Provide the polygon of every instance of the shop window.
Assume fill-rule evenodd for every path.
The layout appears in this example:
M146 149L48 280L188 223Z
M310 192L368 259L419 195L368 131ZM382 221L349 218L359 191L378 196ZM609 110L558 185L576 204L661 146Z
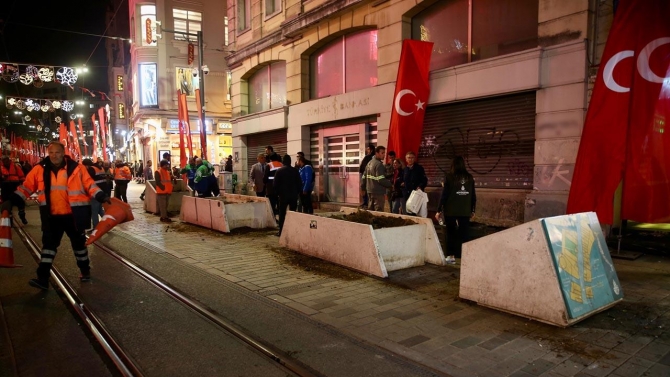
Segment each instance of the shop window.
M276 108L282 107L286 105L286 62L276 62L263 67L248 80L249 92L249 112L253 113Z
M538 0L452 0L438 2L422 11L412 18L412 39L434 42L430 69L435 70L537 47L538 29Z
M183 33L194 34L202 30L202 13L198 12L178 9L173 9L174 30L175 30L174 36L175 40L187 41L192 42L197 42L197 37L183 34Z
M311 82L311 98L319 98L372 87L377 85L377 30L367 30L342 36L321 49L311 56L310 62Z

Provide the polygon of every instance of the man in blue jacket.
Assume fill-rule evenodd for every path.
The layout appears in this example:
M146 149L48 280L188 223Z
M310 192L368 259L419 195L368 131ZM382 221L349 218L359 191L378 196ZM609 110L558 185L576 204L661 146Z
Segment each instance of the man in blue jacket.
M313 210L312 200L311 196L314 185L314 179L313 168L308 164L304 157L299 157L297 162L300 175L302 182L302 190L300 194L301 209L303 213L312 214Z

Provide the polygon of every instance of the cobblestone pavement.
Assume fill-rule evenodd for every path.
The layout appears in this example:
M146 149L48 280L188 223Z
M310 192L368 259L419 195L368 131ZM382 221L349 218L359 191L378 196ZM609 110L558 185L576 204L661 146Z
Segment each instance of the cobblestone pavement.
M388 280L373 278L280 248L273 230L245 231L227 235L179 222L167 225L159 222L158 217L144 212L138 197L142 187L131 183L128 195L135 211L135 221L117 226L114 231L152 246L182 261L285 305L344 332L436 369L455 376L670 376L670 259L662 256L645 256L635 261L614 260L625 296L623 302L568 329L562 329L458 300L458 266L427 266L390 273Z

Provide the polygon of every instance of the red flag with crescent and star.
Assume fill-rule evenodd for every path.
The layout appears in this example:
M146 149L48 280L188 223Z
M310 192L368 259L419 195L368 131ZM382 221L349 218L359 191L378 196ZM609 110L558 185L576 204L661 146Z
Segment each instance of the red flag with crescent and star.
M574 171L567 207L567 213L595 211L602 223L612 224L614 193L623 179L623 190L621 218L644 222L670 222L670 131L665 133L666 123L670 117L670 27L666 17L670 12L670 3L666 0L650 0L644 1L620 0L603 54L586 118Z
M434 43L407 39L403 42L391 114L387 151L395 151L397 156L402 159L407 152L412 151L417 154L421 141L425 111L430 91L428 79L431 53Z

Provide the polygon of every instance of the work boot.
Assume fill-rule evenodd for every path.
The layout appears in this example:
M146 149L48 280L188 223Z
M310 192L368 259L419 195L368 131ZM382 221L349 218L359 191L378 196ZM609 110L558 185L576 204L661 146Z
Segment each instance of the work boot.
M45 280L37 278L36 279L32 279L29 281L29 285L43 290L48 290L49 288L49 284L48 280Z
M20 219L25 226L26 224L27 226L28 222L26 218L26 215L25 210L19 210L18 212Z

